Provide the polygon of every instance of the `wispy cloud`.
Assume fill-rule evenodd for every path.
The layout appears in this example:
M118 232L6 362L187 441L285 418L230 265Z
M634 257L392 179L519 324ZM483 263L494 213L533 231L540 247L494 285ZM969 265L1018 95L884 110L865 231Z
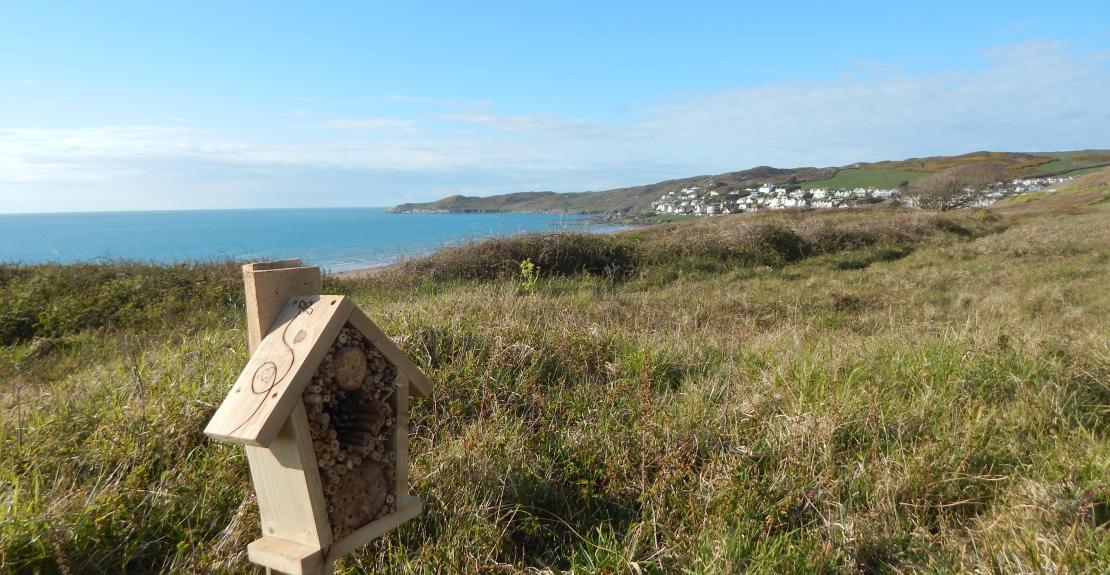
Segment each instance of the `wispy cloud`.
M626 122L592 120L549 113L503 114L491 103L395 96L390 101L425 109L399 118L386 115L346 116L313 113L317 121L295 136L250 137L202 127L118 126L64 129L0 129L0 199L13 192L11 186L57 189L80 182L143 183L172 181L174 189L254 189L271 185L273 172L298 182L332 173L354 185L387 188L403 180L408 197L431 197L451 190L453 177L470 193L538 189L574 191L648 182L661 178L738 169L758 165L822 165L986 149L1035 150L1110 146L1110 111L1103 102L1110 91L1110 59L1102 53L1075 53L1062 44L1041 41L990 50L979 68L917 74L877 63L829 81L770 84L686 96L651 105L629 102L636 111Z
M578 118L569 118L546 114L532 115L503 115L490 112L465 113L442 115L440 119L483 127L499 131L536 135L544 134L564 136L574 138L585 138L601 136L613 129L610 125L598 122L592 122Z
M0 128L0 182L64 182L103 181L139 173L145 169L140 161L226 154L237 146L231 144L214 142L209 145L198 139L195 131L187 128L146 126L106 126L77 129Z
M985 68L918 75L888 74L872 77L848 77L828 82L760 86L705 95L659 107L639 126L650 134L669 137L679 150L721 149L748 156L759 154L777 163L831 163L979 149L1037 149L1106 144L1107 109L1100 101L1110 90L1110 73L1105 56L1070 54L1061 43L1035 42L990 50Z
M416 122L409 120L393 118L371 117L347 117L343 118L336 118L326 121L323 125L328 128L338 130L380 130L387 129L408 128L414 126Z
M394 95L389 98L391 101L445 108L462 109L489 109L494 107L493 102L487 101L472 101L444 98L433 98L417 96L403 95Z
M236 140L218 132L179 127L135 126L103 126L77 129L0 128L0 182L72 182L109 180L120 176L123 168L131 172L148 174L161 170L174 161L251 167L290 166L360 170L429 170L501 165L526 160L528 151L505 145L482 143L454 138L421 139L386 136L376 139L311 143Z

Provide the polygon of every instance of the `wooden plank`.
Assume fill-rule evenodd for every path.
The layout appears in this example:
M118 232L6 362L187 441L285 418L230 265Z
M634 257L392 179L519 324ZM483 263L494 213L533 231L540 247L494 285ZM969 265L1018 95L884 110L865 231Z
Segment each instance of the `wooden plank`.
M296 405L301 404L301 393L354 308L345 296L324 296L298 296L290 299L272 329L252 355L247 365L205 429L205 434L220 441L267 447L277 434Z
M398 510L393 513L366 525L334 544L328 552L327 557L327 563L330 567L341 557L354 551L359 547L398 528L402 524L416 517L422 511L422 503L417 497L407 497L403 499L398 499Z
M299 450L300 459L303 463L304 469L303 475L311 509L320 547L327 548L333 541L327 510L327 503L312 442L311 431L306 409L302 401L298 401L296 406L288 421L288 425L292 426L293 435Z
M313 452L305 447L312 444L303 405L298 405L278 433L270 450L247 446L246 450L253 476L272 478L255 485L264 531L301 541L309 549L316 549L315 568L305 572L322 572L323 550L331 541L331 534L323 504L323 495ZM299 259L251 263L243 267L248 329L248 344L253 353L274 325L291 297L318 294L322 291L322 279L318 267L304 266ZM282 575L296 571L299 565L304 571L305 556L296 561L296 552L289 557L265 568L266 575ZM303 472L299 474L294 470L302 468ZM280 541L290 541L276 537Z
M433 385L431 381L415 363L379 328L361 311L361 310L355 307L348 321L363 333L386 358L397 367L398 371L403 373L408 377L411 391L419 397L427 397L432 393Z
M248 559L254 563L289 575L317 575L323 572L324 561L322 549L313 548L275 537L266 536L248 544Z
M302 266L300 259L293 259L247 264L243 267L249 347L252 353L270 331L281 312L290 298L295 296L320 294L322 290L322 279L319 268L315 266Z
M292 259L278 260L272 260L248 263L243 266L244 270L258 271L304 267L301 259L297 258Z
M298 402L285 425L268 447L245 446L259 508L263 536L278 538L318 549L328 547L333 540L326 512L326 502L312 445L307 414L302 402Z

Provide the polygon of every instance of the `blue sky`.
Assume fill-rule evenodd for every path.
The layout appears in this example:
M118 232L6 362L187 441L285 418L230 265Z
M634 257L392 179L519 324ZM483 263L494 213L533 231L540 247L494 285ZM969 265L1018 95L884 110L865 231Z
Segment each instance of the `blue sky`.
M482 195L525 190L585 191L768 165L827 165L989 149L1024 151L1110 147L1110 2L698 3L499 2L495 3L7 2L0 2L0 212L384 205L456 194Z

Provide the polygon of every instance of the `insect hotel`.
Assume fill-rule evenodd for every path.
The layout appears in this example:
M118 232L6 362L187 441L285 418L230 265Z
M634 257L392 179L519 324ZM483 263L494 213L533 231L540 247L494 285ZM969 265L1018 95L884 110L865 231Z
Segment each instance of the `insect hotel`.
M433 385L409 358L360 310L345 296L323 294L319 267L301 265L300 259L244 265L250 359L204 432L218 441L245 445L260 513L263 536L248 545L248 558L271 573L302 575L332 572L335 561L361 545L392 530L421 512L422 502L408 493L408 395L429 396Z

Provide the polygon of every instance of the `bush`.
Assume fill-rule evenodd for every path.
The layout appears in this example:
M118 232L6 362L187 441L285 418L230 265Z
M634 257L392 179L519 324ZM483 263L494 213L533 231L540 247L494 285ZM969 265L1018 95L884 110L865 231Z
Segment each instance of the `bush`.
M547 274L572 275L583 273L624 277L637 267L637 258L632 242L621 237L580 233L554 233L550 234L530 234L475 242L447 248L429 256L401 263L392 272L393 278L408 281L471 279L485 280L515 277L520 273L520 261L528 259Z
M232 262L184 264L161 266L130 262L112 262L99 264L0 266L0 309L6 310L0 315L0 345L8 345L40 337L60 337L87 331L115 328L153 329L194 325L215 317L236 317L244 302L238 264Z
M426 257L409 260L389 269L377 280L387 284L411 285L429 281L510 279L520 275L520 262L530 260L546 274L567 276L585 273L620 282L653 266L688 266L692 262L715 269L763 265L780 266L816 255L866 249L879 245L897 245L906 247L945 232L968 236L984 230L992 223L961 214L936 214L917 210L874 207L850 210L795 211L722 217L657 225L648 230L602 235L578 233L532 234L474 242L445 249Z

